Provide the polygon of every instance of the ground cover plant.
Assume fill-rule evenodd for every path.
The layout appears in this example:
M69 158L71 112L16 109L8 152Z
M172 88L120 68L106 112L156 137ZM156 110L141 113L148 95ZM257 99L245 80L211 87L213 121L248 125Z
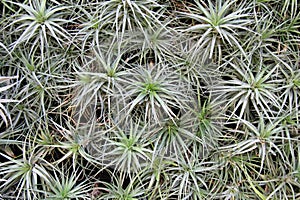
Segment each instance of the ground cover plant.
M0 41L0 199L62 199L117 199L121 200L148 199L262 199L300 199L300 116L300 5L297 0L115 0L23 0L17 1L1 0Z

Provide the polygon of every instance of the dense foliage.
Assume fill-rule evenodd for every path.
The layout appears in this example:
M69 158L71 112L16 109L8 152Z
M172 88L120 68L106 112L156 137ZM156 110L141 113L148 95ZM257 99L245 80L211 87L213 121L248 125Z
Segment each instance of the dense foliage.
M1 0L0 37L0 147L0 199L117 199L121 200L148 199L279 199L300 199L300 134L299 130L300 78L300 5L297 0L172 0L168 1L158 0Z

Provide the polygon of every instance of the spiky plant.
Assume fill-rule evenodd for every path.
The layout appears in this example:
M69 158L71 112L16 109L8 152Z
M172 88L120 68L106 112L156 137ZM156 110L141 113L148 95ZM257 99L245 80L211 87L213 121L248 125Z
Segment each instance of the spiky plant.
M194 40L194 44L190 51L191 51L192 57L197 57L200 59L205 61L207 58L216 60L220 61L222 58L222 54L228 49L236 49L234 48L227 48L229 44L229 46L234 46L242 52L246 56L244 49L242 46L241 41L242 35L248 32L252 32L247 27L252 21L246 9L249 9L246 4L237 5L237 1L224 1L219 0L214 3L209 0L208 3L201 1L195 1L195 7L186 7L190 12L183 12L182 15L195 21L195 23L188 27L184 31L195 33L190 38Z
M173 70L171 66L165 65L164 63L160 64L154 65L150 63L148 67L137 66L129 70L131 74L128 77L126 81L127 86L125 88L126 92L124 98L130 101L124 107L126 115L135 113L139 114L140 111L143 116L145 121L151 122L160 123L165 119L169 118L173 120L176 119L178 114L186 111L186 105L190 98L190 94L184 90L186 83L180 79L180 76ZM176 87L172 86L176 85Z
M45 190L45 185L50 183L50 179L51 175L47 169L48 162L44 160L44 158L33 149L28 149L32 144L25 143L22 150L23 152L19 159L14 153L13 157L0 153L7 161L2 163L0 172L2 179L3 184L1 185L0 190L2 194L7 194L11 193L13 195L17 198L31 199L35 199L40 198L39 190ZM9 198L9 195L3 197Z
M0 169L0 199L203 199L300 199L300 144L299 123L300 75L299 67L300 55L300 4L295 0L216 0L172 0L168 1L152 0L113 0L109 1L89 0L25 0L21 1L1 0L0 5Z
M49 184L50 192L47 192L45 196L46 196L46 199L58 199L62 200L69 199L90 199L89 195L90 187L84 182L82 182L78 184L78 179L80 178L80 174L78 174L77 170L72 173L67 173L66 177L65 175L64 177L64 171L58 173L54 173L54 176Z
M280 105L278 95L276 91L281 79L275 78L278 74L276 72L278 65L265 65L262 63L257 66L252 66L246 63L246 61L236 60L233 59L233 61L230 61L224 65L227 69L228 74L224 74L226 80L221 80L218 85L212 87L212 92L218 94L218 96L215 100L222 103L222 99L225 99L224 105L224 109L231 108L231 113L239 116L239 118L250 120L253 114L259 116L263 114L270 119L275 111L279 109ZM232 68L232 71L229 69Z
M60 46L70 41L70 37L68 32L63 28L63 24L70 22L62 17L65 13L67 9L67 6L55 5L51 5L52 7L48 8L47 1L45 0L41 1L33 1L29 1L29 4L23 3L17 3L11 2L22 9L20 13L17 12L15 16L17 18L9 25L19 24L16 29L15 32L17 40L11 44L11 48L14 49L22 43L27 43L30 41L32 45L31 52L35 46L35 45L39 46L42 52L50 46L50 38L56 42ZM41 45L36 45L39 43Z
M141 127L139 123L135 124L132 119L128 122L128 124L120 127L118 126L111 131L107 133L107 139L102 147L101 153L104 153L109 166L113 166L118 172L123 174L127 176L138 173L151 159L152 150L150 148L150 144L148 139L145 125Z

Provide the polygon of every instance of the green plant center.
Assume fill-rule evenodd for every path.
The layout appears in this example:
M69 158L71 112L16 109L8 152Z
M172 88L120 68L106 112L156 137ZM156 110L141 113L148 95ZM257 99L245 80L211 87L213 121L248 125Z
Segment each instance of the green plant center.
M131 151L131 149L132 151L135 143L134 139L130 138L132 139L126 139L124 142L126 146L127 149Z
M94 19L93 21L92 19L92 28L94 29L98 29L99 28L99 24L100 24L98 20Z
M295 86L299 88L300 86L300 80L298 79L297 79L293 80L294 87Z
M22 171L25 173L29 172L30 170L31 172L32 166L32 165L28 163L25 163L22 168Z
M80 147L80 144L76 143L74 144L73 144L71 148L71 152L75 153L79 151Z
M251 85L251 89L254 90L261 88L261 86L259 82L255 82L255 80Z
M47 16L46 18L45 13L40 13L42 12L38 13L35 17L36 17L36 22L40 24L45 24L43 23L47 20Z
M116 71L114 69L110 69L109 71L108 69L107 76L111 78L115 78L116 76Z
M159 84L155 83L146 83L144 86L144 88L143 93L148 94L153 94L159 91L160 89Z

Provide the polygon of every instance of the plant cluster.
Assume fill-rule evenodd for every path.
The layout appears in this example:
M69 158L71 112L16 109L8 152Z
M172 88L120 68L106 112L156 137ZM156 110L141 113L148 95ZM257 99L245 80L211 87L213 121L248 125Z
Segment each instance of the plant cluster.
M25 0L19 1L1 0L0 41L0 199L117 199L121 200L164 199L300 199L300 120L300 6L297 0L166 0Z

